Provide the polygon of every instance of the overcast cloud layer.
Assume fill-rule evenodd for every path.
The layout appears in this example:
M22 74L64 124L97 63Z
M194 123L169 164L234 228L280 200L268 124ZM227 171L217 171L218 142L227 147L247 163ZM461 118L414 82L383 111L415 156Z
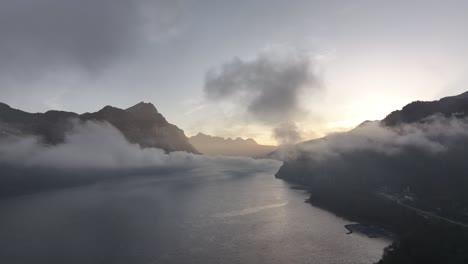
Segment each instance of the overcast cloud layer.
M189 136L202 132L219 136L252 137L265 144L275 143L270 137L271 131L257 123L274 122L275 117L258 119L258 114L265 113L283 116L308 108L314 114L297 124L302 131L312 131L319 135L351 128L364 120L381 119L388 113L414 100L430 100L463 92L468 82L466 77L468 50L468 39L465 33L467 2L455 0L413 1L386 1L364 0L340 1L317 1L299 0L292 2L276 0L226 1L144 0L125 1L121 0L2 0L0 4L0 101L31 112L59 109L81 113L102 108L105 104L122 107L141 101L152 101L169 120L183 128ZM239 125L238 119L225 121L227 114L215 107L198 104L204 96L204 77L207 70L218 65L214 72L221 74L224 63L232 69L232 75L245 77L245 73L236 73L235 68L259 68L258 59L251 57L258 52L276 44L312 51L323 63L325 71L326 94L308 105L284 110L276 100L279 95L288 105L296 96L283 95L283 90L275 89L267 96L252 97L243 106L250 119ZM303 71L297 70L292 80L301 80ZM269 101L278 108L265 107L265 101ZM258 84L259 80L249 79L248 84ZM272 59L268 57L264 61L268 64Z
M139 16L141 1L109 0L85 0L81 1L61 0L15 0L15 1L0 1L0 37L0 69L3 74L10 71L19 74L24 72L37 74L46 68L70 64L92 70L98 69L107 64L117 56L121 56L138 37L137 29L142 22Z
M8 0L0 2L0 78L12 73L17 78L40 77L49 71L57 71L63 68L74 68L94 73L103 70L120 58L136 54L142 43L156 34L163 35L165 30L170 30L172 19L172 15L177 7L177 2L162 0L83 0L79 1L69 0Z

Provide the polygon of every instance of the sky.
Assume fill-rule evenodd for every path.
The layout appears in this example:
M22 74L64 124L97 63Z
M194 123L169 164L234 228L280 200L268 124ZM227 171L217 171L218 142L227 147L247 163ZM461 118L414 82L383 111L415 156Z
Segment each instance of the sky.
M99 110L106 105L127 108L141 101L152 102L169 121L183 129L188 136L202 133L225 137L251 137L264 144L288 143L319 137L330 132L348 130L366 120L382 119L389 113L415 100L431 100L468 91L468 79L465 73L468 69L468 37L466 33L468 1L444 0L408 0L404 1L364 0L360 1L266 0L237 1L141 0L0 0L0 101L27 111L36 112L57 109L81 113Z

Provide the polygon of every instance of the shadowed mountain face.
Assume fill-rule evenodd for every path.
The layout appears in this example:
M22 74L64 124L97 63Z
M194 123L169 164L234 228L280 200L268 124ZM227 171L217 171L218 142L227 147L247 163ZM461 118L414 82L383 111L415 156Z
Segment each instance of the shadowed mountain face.
M402 196L407 190L411 190L413 204L431 211L437 210L442 214L468 222L468 196L465 191L468 186L468 164L465 159L468 154L468 122L465 109L468 110L468 93L457 96L449 97L433 102L414 102L406 106L402 110L393 112L382 121L366 122L349 132L333 134L323 138L299 144L288 155L284 164L277 173L277 177L300 182L328 191L329 199L349 199L346 195L347 191L374 193L384 190Z
M269 153L277 148L276 146L264 145L260 145L254 140L250 138L246 139L239 138L233 139L230 138L226 139L219 137L214 137L200 133L195 136L189 138L190 143L198 150L202 153L208 155L240 156L256 157L260 157L265 155Z
M468 163L465 159L468 155L468 119L466 115L468 108L468 92L458 96L448 97L432 102L414 102L406 106L401 110L393 112L381 121L365 122L349 132L333 134L323 138L299 144L288 153L288 157L276 175L279 178L307 185L311 193L309 201L314 204L328 209L338 214L358 221L375 223L391 228L400 236L386 251L379 264L408 263L467 263L468 257L467 244L468 236Z
M395 111L388 115L382 122L384 125L393 126L404 123L411 123L420 121L423 119L435 114L440 114L446 117L454 116L458 118L466 117L468 114L468 92L466 92L457 96L446 97L436 101L419 101L413 102L407 105L401 110Z
M400 125L422 122L427 118L434 115L438 115L442 117L462 119L468 116L468 92L455 96L446 97L436 101L416 101L407 105L400 110L394 111L388 115L381 121L364 121L354 129L358 129L374 123L389 127L397 127ZM286 160L291 156L295 157L295 153L285 153L291 150L283 151L279 150L268 154L267 157ZM324 138L307 141L297 144L299 148L307 147L307 146L327 139L327 137ZM298 150L293 148L293 152Z
M72 120L108 122L119 130L126 138L129 142L138 144L142 147L161 148L167 152L176 151L186 151L192 153L199 153L189 142L183 131L176 126L169 123L157 110L151 103L143 103L143 102L125 110L117 108L111 106L107 106L97 112L91 113L87 113L80 115L72 112L54 111L49 111L45 113L28 113L20 110L14 109L5 104L0 103L0 130L2 135L33 135L41 137L46 144L58 144L64 141L66 132L72 128Z

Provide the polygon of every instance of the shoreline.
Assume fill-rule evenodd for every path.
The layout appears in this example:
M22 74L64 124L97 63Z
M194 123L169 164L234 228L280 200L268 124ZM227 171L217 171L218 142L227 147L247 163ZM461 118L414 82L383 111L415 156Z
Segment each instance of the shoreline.
M371 224L359 223L356 223L352 224L347 224L343 226L349 231L345 234L359 233L363 234L370 238L381 238L394 239L395 235L383 227L381 226Z

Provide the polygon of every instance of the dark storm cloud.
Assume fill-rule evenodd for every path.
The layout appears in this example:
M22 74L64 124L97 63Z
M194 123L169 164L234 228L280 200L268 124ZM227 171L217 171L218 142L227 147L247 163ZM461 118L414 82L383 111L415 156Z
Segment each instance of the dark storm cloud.
M166 10L164 6L171 5L170 1L131 0L31 0L6 0L0 2L0 74L14 74L18 75L31 74L39 74L48 69L60 69L64 66L76 66L92 71L98 70L112 62L116 58L131 53L144 38L145 10ZM158 16L157 12L152 14L145 14Z
M253 60L244 60L236 58L215 69L208 71L205 78L204 92L209 101L239 99L243 104L248 114L262 123L278 128L277 136L286 135L281 141L286 141L291 133L281 133L289 124L288 130L292 132L295 127L294 122L307 113L305 109L301 104L301 96L308 90L318 88L318 79L313 70L313 66L309 55L297 53L284 56L271 53L263 53Z

